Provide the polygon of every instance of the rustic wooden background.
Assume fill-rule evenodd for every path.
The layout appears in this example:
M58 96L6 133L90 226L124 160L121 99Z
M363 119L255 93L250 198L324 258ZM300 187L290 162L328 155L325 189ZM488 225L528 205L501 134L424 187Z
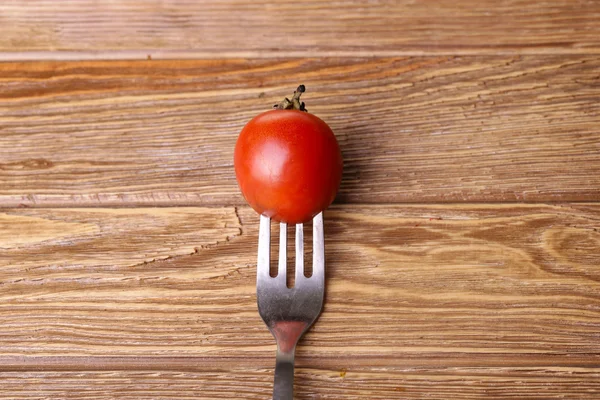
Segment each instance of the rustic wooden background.
M257 314L254 289L258 218L238 194L232 166L233 145L244 123L304 82L308 109L326 120L336 133L345 157L344 181L336 203L326 214L327 294L323 315L298 346L296 387L297 399L598 399L600 391L600 2L592 0L319 1L97 1L3 0L0 9L0 399L266 399L270 395L276 345Z

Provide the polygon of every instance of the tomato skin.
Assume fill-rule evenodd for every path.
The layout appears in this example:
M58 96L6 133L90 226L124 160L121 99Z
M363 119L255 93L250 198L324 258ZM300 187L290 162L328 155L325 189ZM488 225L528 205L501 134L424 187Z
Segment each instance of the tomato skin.
M242 130L236 144L234 155L234 163L236 175L241 191L251 207L259 213L275 220L292 224L306 222L329 206L335 198L341 181L343 164L341 152L334 134L326 123L314 115L298 110L271 110L254 117Z

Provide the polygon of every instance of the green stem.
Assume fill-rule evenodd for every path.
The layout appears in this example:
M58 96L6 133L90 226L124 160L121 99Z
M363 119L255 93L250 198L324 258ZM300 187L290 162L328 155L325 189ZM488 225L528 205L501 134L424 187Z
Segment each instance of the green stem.
M300 102L300 97L306 90L304 85L301 85L295 90L291 100L286 98L280 103L275 105L274 108L280 110L294 110L307 111L304 102Z

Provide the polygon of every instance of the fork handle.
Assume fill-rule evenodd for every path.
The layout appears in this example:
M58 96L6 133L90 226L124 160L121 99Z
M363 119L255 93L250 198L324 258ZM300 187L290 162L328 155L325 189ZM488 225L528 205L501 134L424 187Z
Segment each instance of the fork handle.
M276 363L274 377L274 381L273 400L293 400L294 367L294 349L289 352L283 352L278 349L276 356Z

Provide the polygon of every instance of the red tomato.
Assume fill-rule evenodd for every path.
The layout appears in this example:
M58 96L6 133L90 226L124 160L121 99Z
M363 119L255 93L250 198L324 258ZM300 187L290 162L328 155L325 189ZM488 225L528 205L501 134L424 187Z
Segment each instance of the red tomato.
M249 204L259 213L280 221L292 224L306 222L329 206L334 199L340 184L343 164L339 145L332 131L326 123L317 117L307 112L293 109L267 111L253 118L242 130L236 144L234 155L234 163L237 179L242 192Z

